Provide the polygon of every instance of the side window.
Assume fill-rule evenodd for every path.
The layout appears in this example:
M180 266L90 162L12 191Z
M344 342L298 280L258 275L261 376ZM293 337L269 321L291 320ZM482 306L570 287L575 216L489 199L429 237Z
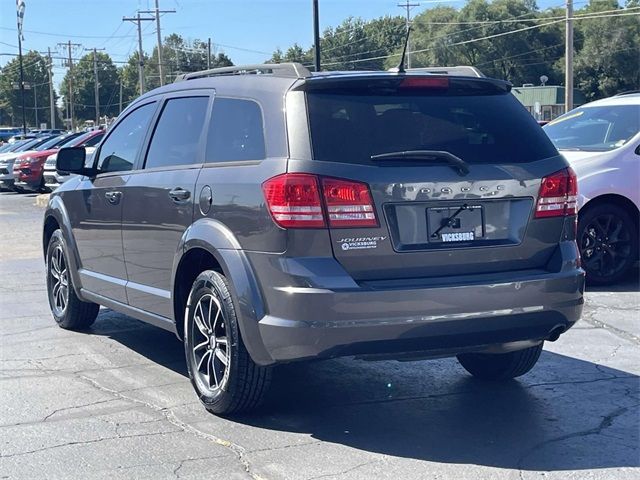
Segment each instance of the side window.
M103 144L100 150L98 161L98 172L100 173L131 170L135 161L137 154L140 149L152 117L156 107L155 101L142 106L128 114L121 122L116 125Z
M210 97L202 97L190 97L169 99L165 104L154 132L146 158L145 168L187 165L197 163L198 158L198 147L205 121Z
M217 97L214 101L211 123L209 128L206 153L206 163L248 160L260 160L266 158L261 108L256 102L249 100L222 98Z

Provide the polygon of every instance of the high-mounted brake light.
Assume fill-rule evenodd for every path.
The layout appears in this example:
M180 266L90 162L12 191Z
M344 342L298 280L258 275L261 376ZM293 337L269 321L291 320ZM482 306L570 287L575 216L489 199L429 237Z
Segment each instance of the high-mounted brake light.
M429 77L409 76L404 78L400 84L400 88L424 88L445 89L449 88L449 78L445 77Z
M540 218L577 215L577 178L575 172L569 167L542 179L536 208L535 217Z
M318 177L312 174L292 173L279 175L264 182L263 189L268 208L275 222L283 228L311 228L326 227L327 223L332 228L345 228L374 227L378 226L375 210L368 185L364 183L341 179Z

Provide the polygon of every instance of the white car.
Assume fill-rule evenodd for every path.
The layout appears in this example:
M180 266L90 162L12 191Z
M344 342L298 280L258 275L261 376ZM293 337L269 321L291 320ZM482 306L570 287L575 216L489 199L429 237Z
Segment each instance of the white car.
M546 125L544 130L558 149L570 163L578 178L578 244L581 250L583 267L587 273L587 279L593 284L609 284L625 276L638 259L640 216L640 93L626 93L584 105L569 112Z

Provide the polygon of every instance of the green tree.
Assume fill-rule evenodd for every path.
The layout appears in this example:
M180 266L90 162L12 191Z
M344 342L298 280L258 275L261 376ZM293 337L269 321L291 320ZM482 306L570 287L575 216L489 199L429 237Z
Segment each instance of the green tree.
M301 63L307 66L311 66L313 63L313 50L311 49L306 50L296 42L291 47L290 46L284 54L278 47L270 59L266 61L269 63L277 63L296 62Z
M51 125L50 110L50 94L48 76L48 61L36 51L28 51L23 57L24 82L28 87L25 91L25 114L27 126L32 128L39 127L40 122ZM20 90L16 88L19 84L19 61L16 57L0 69L0 125L8 124L18 126L22 126L22 104ZM36 119L36 104L37 106L37 122ZM54 90L54 103L56 99Z
M404 38L404 21L399 17L391 17L387 16L367 22L360 18L348 18L335 28L326 28L320 39L322 68L326 70L376 70L384 67L384 57L400 47ZM311 68L314 63L314 47L306 49L296 43L283 52L280 48L275 50L268 62L272 63L293 62L298 62Z
M163 45L163 66L164 84L174 82L177 75L207 69L207 42L199 40L188 41L178 34L172 33L164 38ZM138 52L134 52L120 72L123 83L123 95L126 104L139 95L139 69ZM160 86L159 64L157 47L154 48L150 56L145 53L143 58L145 65L145 90L149 91ZM224 53L213 48L211 54L210 68L232 66L234 62Z
M93 52L88 52L73 67L73 108L74 118L80 121L95 119L95 82ZM119 77L118 71L109 55L103 52L96 52L96 62L98 74L100 115L106 115L112 117L118 114ZM61 84L61 91L65 101L65 116L68 117L67 107L68 103L70 73L68 71Z
M623 91L639 89L640 83L640 23L637 16L584 19L576 23L576 30L580 32L583 38L583 44L575 56L574 70L576 86L584 93L589 100L610 96ZM605 1L592 2L579 13L592 13L618 8L615 0ZM632 6L637 6L637 2L629 2Z

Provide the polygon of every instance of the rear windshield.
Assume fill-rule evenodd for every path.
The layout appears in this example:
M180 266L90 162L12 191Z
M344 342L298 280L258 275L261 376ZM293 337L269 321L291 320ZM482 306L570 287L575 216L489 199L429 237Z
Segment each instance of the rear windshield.
M408 93L363 95L337 92L308 92L307 97L314 159L346 163L370 163L371 155L410 150L438 150L450 152L471 164L494 163L526 163L558 155L557 150L531 116L511 94L459 95Z

